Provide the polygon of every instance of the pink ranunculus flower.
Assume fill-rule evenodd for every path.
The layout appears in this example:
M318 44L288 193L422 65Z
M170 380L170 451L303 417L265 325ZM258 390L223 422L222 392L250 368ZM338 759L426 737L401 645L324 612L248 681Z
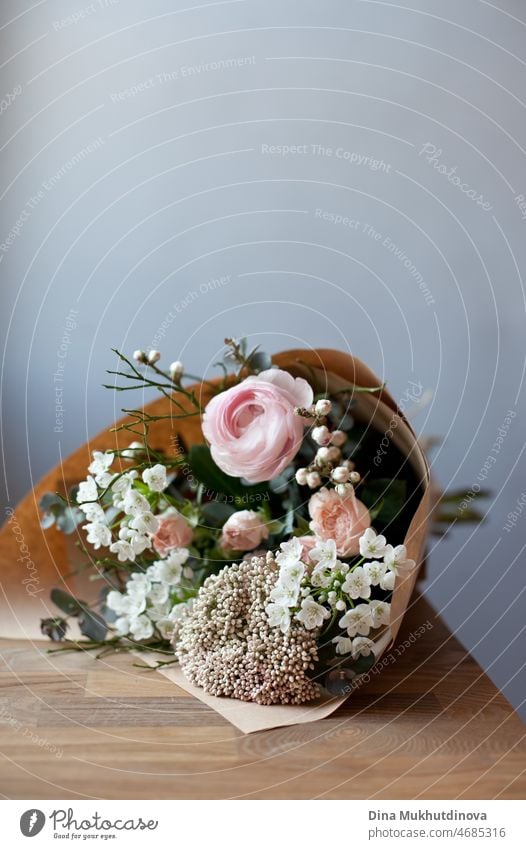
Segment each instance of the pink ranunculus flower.
M223 550L244 551L250 551L256 548L264 539L268 538L269 534L268 528L257 512L249 510L242 510L232 514L227 520L223 526L220 541L220 546Z
M283 471L299 450L303 436L304 420L293 412L295 407L308 408L313 402L313 391L305 379L292 377L289 373L279 369L268 369L255 376L250 376L241 383L212 398L205 410L202 425L203 432L210 445L212 457L218 466L226 473L235 477L241 477L252 483L271 480Z
M334 539L338 555L344 557L359 553L359 538L371 524L370 515L366 507L356 496L353 489L349 489L345 495L341 496L333 489L328 489L324 487L310 497L309 504L309 512L311 517L310 528L318 537L324 540Z
M170 508L158 517L159 521L158 527L153 537L153 545L157 553L163 557L169 554L173 549L186 547L190 544L193 535L193 531L185 518L174 508Z

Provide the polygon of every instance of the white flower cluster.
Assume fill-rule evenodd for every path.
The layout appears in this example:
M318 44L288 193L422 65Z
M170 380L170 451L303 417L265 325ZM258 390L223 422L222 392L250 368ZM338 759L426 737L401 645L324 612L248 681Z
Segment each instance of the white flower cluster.
M390 604L384 600L371 598L375 588L389 592L393 590L397 571L411 568L415 562L408 559L405 545L394 547L388 544L386 538L369 527L360 538L360 558L353 564L342 562L337 558L335 541L316 539L314 547L305 554L301 540L295 538L281 544L276 560L280 568L277 582L270 594L270 600L265 609L271 625L286 633L293 619L298 620L306 630L320 629L326 620L331 620L329 628L339 615L338 626L344 633L333 638L336 654L351 654L354 659L371 654L375 643L367 637L370 632L390 623Z
M114 460L114 453L94 451L92 463L88 467L89 474L86 480L79 484L77 501L88 522L83 528L87 533L87 541L96 549L107 546L112 553L116 554L120 562L134 561L137 556L147 549L151 549L151 538L158 528L158 520L152 511L148 498L134 486L139 474L134 470L123 473L112 472L111 467ZM142 474L142 481L148 488L151 493L162 493L168 484L166 468L160 463L144 470ZM113 539L110 523L119 512L126 514L120 523L117 540ZM105 510L99 500L105 491L110 492L113 507Z
M185 566L189 556L188 549L180 548L172 551L166 559L155 561L143 572L133 573L127 583L125 592L110 591L106 600L107 607L118 615L113 627L118 637L130 636L136 640L148 640L156 634L164 639L171 639L176 621L190 602L183 602L182 583L183 578L191 579L194 575L191 567Z

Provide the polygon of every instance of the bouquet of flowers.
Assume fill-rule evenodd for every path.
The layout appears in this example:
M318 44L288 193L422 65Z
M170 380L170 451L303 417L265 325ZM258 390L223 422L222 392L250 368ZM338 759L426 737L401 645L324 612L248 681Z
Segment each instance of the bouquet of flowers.
M63 614L42 621L41 631L67 648L160 652L158 666L177 663L188 682L206 693L266 705L300 704L318 699L324 693L349 693L349 683L367 672L394 638L414 584L424 545L429 507L428 470L424 455L408 423L386 391L363 364L339 352L289 352L273 359L244 340L227 339L219 378L206 381L187 374L179 361L162 370L159 351L136 351L130 359L115 350L118 364L109 387L120 392L154 388L162 394L159 404L126 411L128 417L114 428L106 450L94 451L85 478L64 497L50 492L42 498L43 524L77 535L83 564L102 587L89 605L60 587L50 595ZM71 619L76 619L84 640L66 640Z

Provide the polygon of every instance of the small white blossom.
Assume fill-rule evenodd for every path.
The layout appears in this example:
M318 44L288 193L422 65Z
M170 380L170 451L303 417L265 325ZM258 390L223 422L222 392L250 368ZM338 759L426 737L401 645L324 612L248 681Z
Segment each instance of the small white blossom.
M130 621L129 631L134 638L139 641L148 639L153 635L154 631L153 623L146 614L142 614Z
M374 656L374 642L364 637L354 637L352 644L352 655L353 659L357 659L361 656L369 656L372 652Z
M130 543L121 539L121 540L114 542L110 546L110 552L117 554L119 562L134 561L135 557L134 549Z
M151 588L151 581L145 573L141 572L137 572L132 574L126 586L127 595L136 601L142 602Z
M118 637L123 637L128 635L130 628L130 619L126 614L117 618L112 627Z
M297 537L294 537L288 541L281 543L280 547L281 551L276 555L276 561L280 567L294 566L301 560L302 550L302 545Z
M126 593L120 593L116 591L110 591L107 596L106 603L109 608L118 614L133 617L137 616L144 611L146 604L145 597L131 596Z
M286 633L290 627L290 611L287 606L271 602L265 607L265 611L267 614L270 626L275 627L279 627L282 633Z
M302 561L282 567L280 570L279 577L279 584L286 588L299 590L300 584L305 572L305 567Z
M367 576L369 581L372 586L378 586L385 574L387 568L384 562L377 561L370 562L363 563L363 568Z
M148 512L141 513L134 515L132 519L129 523L129 527L141 534L148 534L146 533L154 534L158 528L159 522L158 518L148 511Z
M357 634L367 636L372 626L372 619L369 604L358 604L355 608L348 610L340 620L338 624L341 629L346 629L349 636L353 637Z
M385 574L380 581L380 587L385 591L391 591L394 589L395 581L396 576L394 571L388 570Z
M299 585L288 587L278 584L270 591L270 601L278 605L288 607L295 607L297 603L299 590Z
M146 536L139 533L132 533L129 540L135 555L139 555L145 550L151 548L151 543L150 539Z
M342 586L342 590L352 599L363 598L369 598L371 594L371 587L369 579L363 567L359 566L352 571L348 573Z
M373 601L369 603L373 628L378 628L383 625L388 625L390 622L390 604L382 601Z
M88 476L86 481L81 482L78 487L77 500L78 504L85 502L96 501L98 494L97 486L92 476Z
M167 478L166 467L161 464L157 464L152 467L144 470L142 474L142 479L153 492L161 492L167 487Z
M368 528L360 538L359 542L360 548L360 552L363 557L376 558L382 558L386 552L387 548L387 542L385 536L376 534L372 528Z
M332 641L336 646L335 650L336 654L342 655L350 653L352 650L352 641L349 637L341 636L336 636Z
M88 471L93 475L97 484L103 488L107 487L115 475L108 471L112 464L114 459L114 454L110 452L106 452L94 451L92 454L93 459L91 463L88 467Z
M317 568L322 569L330 569L335 566L337 559L336 543L333 539L325 540L317 539L315 547L313 547L309 553L309 559L317 563Z
M160 583L156 582L147 593L147 598L153 605L158 606L163 605L169 600L169 586L165 583ZM164 608L162 614L165 615Z
M415 561L407 558L407 551L405 546L401 545L394 547L391 545L387 545L384 555L384 562L388 568L396 572L399 570L409 570L414 567Z
M125 596L121 593L115 590L111 590L107 595L106 599L106 603L107 607L117 613L124 613L124 604L123 604Z
M149 578L165 583L170 586L174 586L180 584L183 573L183 564L187 561L189 554L188 549L174 549L165 560L155 561L149 568L147 572Z
M86 502L81 504L79 509L84 513L88 522L106 523L106 515L101 505L97 502Z
M111 484L111 490L114 495L118 495L123 499L133 486L133 482L138 474L136 470L132 470L117 477Z
M161 357L161 355L159 351L155 350L150 350L150 351L147 356L147 358L148 364L152 365L159 361Z
M93 522L83 526L83 529L87 531L87 540L96 550L100 548L109 546L112 538L110 529L105 524L98 522Z
M307 630L310 630L321 627L325 619L329 617L329 613L323 606L319 604L311 597L307 597L302 602L300 611L296 614L295 618L300 621Z
M124 512L129 515L135 516L141 513L145 513L150 512L150 505L147 499L135 489L131 489L126 495L124 501Z

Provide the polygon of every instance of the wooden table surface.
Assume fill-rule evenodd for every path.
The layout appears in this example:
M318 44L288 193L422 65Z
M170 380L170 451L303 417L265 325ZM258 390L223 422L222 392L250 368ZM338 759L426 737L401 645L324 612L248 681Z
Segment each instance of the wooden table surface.
M160 798L260 798L401 798L524 798L525 789L526 746L524 725L473 659L461 647L424 600L414 603L381 674L373 676L368 686L360 688L344 706L326 720L244 736L220 716L157 673L137 670L130 655L113 655L98 661L88 654L46 654L49 644L2 640L0 647L0 792L4 798ZM431 626L418 634L418 626L426 622Z

